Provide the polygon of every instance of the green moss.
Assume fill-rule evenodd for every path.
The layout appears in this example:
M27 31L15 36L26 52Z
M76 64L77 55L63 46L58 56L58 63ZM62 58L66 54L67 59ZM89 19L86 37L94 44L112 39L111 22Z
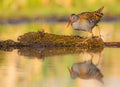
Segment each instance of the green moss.
M57 35L43 32L42 30L42 32L38 31L39 32L31 32L25 33L25 34L18 37L18 42L15 42L11 40L1 41L0 44L0 48L4 50L5 49L15 48L26 47L41 48L41 47L44 48L52 48L50 47L55 48L62 48L60 47L64 48L65 47L74 48L87 49L85 50L90 51L92 50L94 52L104 49L103 48L104 43L102 39L98 37L93 37L93 38L88 40L84 43L78 45L78 43L80 43L84 41L87 37L73 36L61 35Z
M3 41L0 41L0 50L8 51L12 51L15 47L17 43L12 40L7 40Z
M76 47L78 43L80 43L84 41L87 37L74 36L58 35L46 33L38 31L39 32L30 32L23 35L18 38L18 41L23 44L28 45L28 44L31 45L38 44L36 45L41 45L47 47L51 46L60 47ZM89 49L97 47L99 48L103 48L103 40L101 38L97 37L93 37L92 39L88 40L83 44L79 44L78 47L85 48Z

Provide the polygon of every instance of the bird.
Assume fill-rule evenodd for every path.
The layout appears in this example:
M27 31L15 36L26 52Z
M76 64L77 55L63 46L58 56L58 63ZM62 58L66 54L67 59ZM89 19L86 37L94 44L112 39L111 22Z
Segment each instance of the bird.
M102 77L103 79L103 75L100 70L101 69L98 69L96 65L92 63L92 60L90 60L82 62L74 63L71 68L68 67L69 72L72 79L76 79L78 77L82 79L95 79L102 83L103 84L104 83Z
M98 24L100 20L103 16L102 9L103 11L104 6L95 11L89 12L83 12L79 14L71 14L67 27L70 25L71 25L74 30L85 31L86 32L90 32L91 35L90 38L94 37L93 36L93 32L92 31L95 26L98 26ZM84 42L89 39L88 37Z

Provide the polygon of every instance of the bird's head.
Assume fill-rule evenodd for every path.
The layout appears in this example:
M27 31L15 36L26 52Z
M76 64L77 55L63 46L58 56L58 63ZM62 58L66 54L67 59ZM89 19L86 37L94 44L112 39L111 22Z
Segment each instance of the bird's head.
M71 66L71 69L68 67L69 72L72 79L74 79L78 76L77 75L73 70Z
M74 14L71 14L67 27L78 20L79 19L78 15Z

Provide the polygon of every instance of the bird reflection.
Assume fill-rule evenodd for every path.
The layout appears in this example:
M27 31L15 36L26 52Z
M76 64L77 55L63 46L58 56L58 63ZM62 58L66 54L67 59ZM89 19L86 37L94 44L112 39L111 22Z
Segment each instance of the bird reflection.
M103 75L100 70L101 69L98 69L96 65L92 63L92 60L90 60L86 61L77 63L74 63L70 69L68 66L68 69L70 73L71 78L74 79L78 77L82 79L95 79L102 83L104 83L102 77L103 79Z

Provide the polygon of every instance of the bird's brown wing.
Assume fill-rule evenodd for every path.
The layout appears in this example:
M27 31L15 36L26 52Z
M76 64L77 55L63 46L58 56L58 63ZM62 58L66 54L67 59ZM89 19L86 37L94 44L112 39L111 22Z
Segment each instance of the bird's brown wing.
M102 13L94 12L83 12L80 14L78 14L79 18L79 21L87 20L92 24L96 25L100 20L103 15Z
M84 70L79 70L79 73L80 77L84 79L89 78L89 75L88 75L86 70L82 69Z
M94 12L84 12L78 15L79 16L79 20L80 22L84 21L84 20L89 22L90 24L95 25L97 22L96 18L93 13Z
M95 11L95 12L100 13L102 13L102 11L104 8L104 6L102 6L102 7Z

